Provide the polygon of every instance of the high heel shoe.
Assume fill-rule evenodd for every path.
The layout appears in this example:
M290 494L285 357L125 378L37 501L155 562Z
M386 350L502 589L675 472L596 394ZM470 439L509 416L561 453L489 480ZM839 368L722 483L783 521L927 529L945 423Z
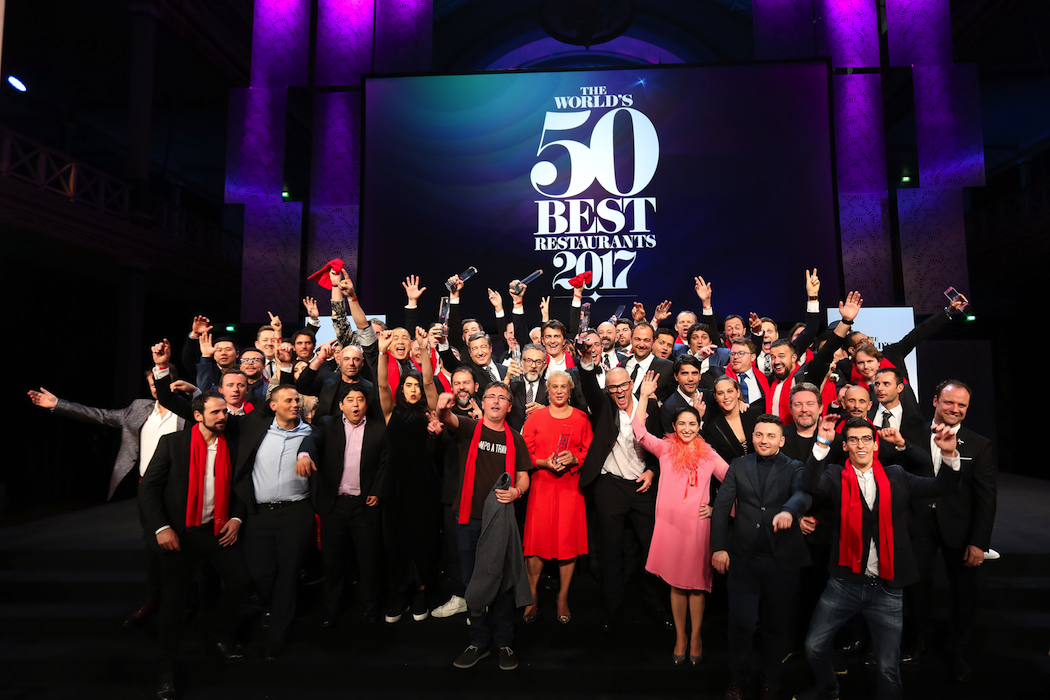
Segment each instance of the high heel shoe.
M686 658L686 654L685 653L681 654L674 654L672 655L674 666L680 666L684 664Z
M523 614L523 620L525 624L531 624L536 621L537 617L538 606L533 605L527 606Z
M701 654L694 656L690 654L689 657L690 662L693 667L699 666L701 664L703 656L702 651Z

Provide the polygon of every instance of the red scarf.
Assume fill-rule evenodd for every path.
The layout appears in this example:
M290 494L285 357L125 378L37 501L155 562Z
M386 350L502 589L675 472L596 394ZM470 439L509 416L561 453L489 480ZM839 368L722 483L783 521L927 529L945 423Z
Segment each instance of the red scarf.
M198 426L193 428L191 437L186 522L186 527L196 527L201 525L207 462L208 446ZM218 536L228 520L228 513L230 489L230 456L224 435L217 435L216 454L214 466L214 507L213 512L214 534Z
M871 391L868 383L859 373L854 363L851 363L851 371L850 384L862 387ZM889 368L896 368L896 366L884 357L880 362L880 369ZM908 379L903 379L903 383L908 383Z
M829 407L837 401L838 393L838 388L833 381L827 380L821 389L822 409L822 416L826 415Z
M807 349L803 355L796 362L796 366L800 367L813 359L814 353L811 349Z
M465 471L461 496L458 524L468 524L470 519L475 476L475 471L479 444L483 425L483 421L478 421L470 445L465 466ZM509 424L505 424L506 454L506 471L514 480L515 472L515 452L513 434Z
M863 495L860 490L858 478L848 458L842 473L842 487L840 521L839 565L848 567L855 573L863 573L866 567L867 549L862 534ZM876 451L872 465L878 492L878 551L879 577L889 581L894 580L894 559L892 505L890 484Z
M396 393L400 383L401 378L400 365L398 361L392 353L388 352L388 382L391 388L391 393ZM436 379L441 376L437 369L437 354L434 348L430 348L431 364ZM409 353L408 360L422 373L421 365L414 360ZM451 392L451 386L447 385L446 391ZM442 380L442 386L446 385Z
M572 355L566 351L563 351L563 356L565 360L566 371L570 369L575 367L574 361ZM546 358L546 363L545 367L550 365L552 359L551 355L548 354Z
M793 423L793 419L790 410L790 397L794 374L800 369L796 366L792 370L790 374L783 381L783 386L779 400L779 404L774 411L773 401L777 386L782 382L775 378L767 391L765 395L766 407L766 412L780 417L784 425L789 425Z

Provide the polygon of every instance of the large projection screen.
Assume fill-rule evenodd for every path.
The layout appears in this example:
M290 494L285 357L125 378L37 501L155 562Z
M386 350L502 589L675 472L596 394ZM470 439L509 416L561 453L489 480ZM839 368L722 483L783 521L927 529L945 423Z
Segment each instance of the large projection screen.
M592 320L610 316L618 305L641 301L650 315L658 302L669 298L673 311L698 308L693 279L699 274L712 283L717 314L757 312L783 323L802 319L805 305L804 268L821 270L823 304L839 300L839 258L827 61L766 64L438 76L368 77L365 86L365 139L359 285L368 300L380 300L392 310L402 303L404 275L419 274L429 291L422 301L426 319L436 314L445 278L472 265L480 271L463 292L463 314L491 320L485 287L506 292L508 282L541 267L545 273L530 288L525 301L532 320L541 295L553 295L552 316L568 321L569 279L589 269L594 275L585 297L593 302Z

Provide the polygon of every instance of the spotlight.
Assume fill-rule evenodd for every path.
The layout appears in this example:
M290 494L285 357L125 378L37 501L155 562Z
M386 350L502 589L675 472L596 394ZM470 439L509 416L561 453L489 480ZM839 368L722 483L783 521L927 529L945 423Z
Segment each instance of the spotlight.
M282 193L282 198L285 199L289 198L290 196L289 192L286 190L285 189Z
M976 316L974 315L967 315L965 318L966 321L971 322L976 320Z
M224 329L228 332L234 332L236 329L234 325L227 325Z
M7 80L9 84L13 86L17 90L21 92L26 92L27 88L24 83L14 76L10 75Z
M911 180L910 176L905 175L901 177L901 182L904 183L909 183Z

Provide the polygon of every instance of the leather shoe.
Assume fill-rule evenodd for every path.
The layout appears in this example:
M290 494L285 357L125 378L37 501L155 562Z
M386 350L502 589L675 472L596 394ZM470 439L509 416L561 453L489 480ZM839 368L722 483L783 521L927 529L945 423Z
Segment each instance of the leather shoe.
M368 624L374 624L378 622L379 612L377 605L368 605L363 612L364 621Z
M869 646L863 656L863 665L869 668L873 668L877 666L877 660L874 646Z
M655 606L649 607L649 613L659 626L669 630L674 630L674 624L669 613L662 608Z
M953 678L959 682L967 682L971 680L972 676L972 669L968 662L959 655L955 655L950 662L951 673Z
M244 660L243 646L235 643L229 643L221 641L217 641L214 645L215 649L227 664L238 663Z
M906 665L920 665L925 659L925 649L923 646L919 645L903 652L900 659L900 663Z
M156 694L157 700L175 700L177 691L174 679L174 673L169 670L161 674Z

